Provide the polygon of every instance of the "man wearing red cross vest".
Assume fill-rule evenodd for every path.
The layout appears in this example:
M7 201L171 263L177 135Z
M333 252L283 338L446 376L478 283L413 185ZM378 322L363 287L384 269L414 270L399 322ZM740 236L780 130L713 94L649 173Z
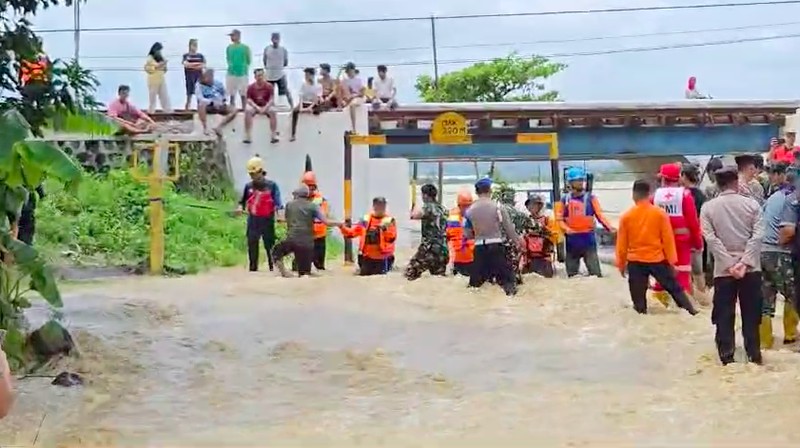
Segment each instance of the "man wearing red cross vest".
M653 203L663 209L669 217L674 235L678 261L675 267L678 282L688 295L691 291L691 259L692 249L703 250L703 241L698 216L691 191L679 185L681 167L679 163L661 165L659 172L661 185L656 191L652 199ZM668 294L657 282L654 288L654 297L666 306L669 302Z

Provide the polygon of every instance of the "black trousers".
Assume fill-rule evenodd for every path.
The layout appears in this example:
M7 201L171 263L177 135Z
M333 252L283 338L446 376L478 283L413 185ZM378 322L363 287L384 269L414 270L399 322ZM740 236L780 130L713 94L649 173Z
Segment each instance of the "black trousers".
M290 239L286 239L277 244L272 251L272 259L277 263L287 256L293 253L295 262L297 266L297 271L300 276L311 274L311 269L314 252L314 246L310 244L299 243Z
M295 138L298 123L300 115L300 111L297 109L292 110L291 123L291 136ZM312 114L316 115L320 114L321 110L320 106L314 106L312 109ZM303 108L308 107L312 104L310 103L301 103Z
M36 221L33 211L27 212L24 209L18 222L18 239L23 242L32 246L35 233Z
M548 257L537 257L528 259L526 266L524 268L523 273L536 273L546 278L550 278L554 277L555 273L553 264L552 260Z
M761 272L750 272L740 279L736 279L732 277L714 277L714 291L712 317L712 322L716 327L715 340L721 362L727 364L734 361L735 343L735 310L738 295L739 305L742 323L742 334L746 353L750 362L761 363L762 359L760 348L759 326L761 321L763 301Z
M471 274L474 262L463 263L459 263L455 262L453 264L452 274L455 276L460 275L469 277Z
M647 314L647 308L646 297L649 286L649 277L654 277L672 297L678 306L694 313L694 308L682 287L679 284L671 266L665 261L657 263L632 262L628 262L628 281L631 298L634 308L638 313Z
M369 258L360 255L358 256L359 274L361 276L383 275L392 270L394 266L395 258L393 255L381 260Z
M488 281L493 280L500 285L508 296L512 296L516 294L517 290L517 284L514 269L510 264L506 252L506 247L501 243L495 243L491 244L475 245L473 267L470 274L469 287L480 287Z
M317 270L325 270L326 248L326 237L322 237L314 240L313 251L313 255L312 259L313 265ZM299 270L295 259L292 263L292 270L296 272Z
M248 249L249 267L249 271L257 271L259 263L259 243L262 242L266 251L268 263L270 271L274 270L273 260L271 255L275 242L275 222L274 217L262 217L248 216L246 232Z

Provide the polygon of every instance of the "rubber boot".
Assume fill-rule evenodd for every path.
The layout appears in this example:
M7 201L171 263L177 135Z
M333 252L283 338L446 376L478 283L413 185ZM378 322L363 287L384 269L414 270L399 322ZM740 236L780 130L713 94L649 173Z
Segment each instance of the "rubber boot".
M653 291L652 293L652 297L656 300L660 302L665 308L669 308L670 302L671 302L671 298L667 292L662 290L663 291Z
M787 300L784 302L783 315L784 339L783 343L787 345L795 343L798 337L798 323L800 323L800 317L791 302Z
M769 316L762 316L761 323L759 327L760 345L762 349L771 349L774 344L774 339L772 331L772 318Z

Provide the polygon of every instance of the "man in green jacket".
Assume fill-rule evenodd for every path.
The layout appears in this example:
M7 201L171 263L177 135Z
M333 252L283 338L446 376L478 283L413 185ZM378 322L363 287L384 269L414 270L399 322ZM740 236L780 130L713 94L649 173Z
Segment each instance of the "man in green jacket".
M249 70L252 60L252 54L250 48L241 42L241 32L237 29L233 29L229 34L231 41L226 50L227 73L226 80L226 90L230 97L230 103L231 107L235 108L235 100L237 93L241 100L241 108L244 110L246 103L246 93L249 83L248 76Z

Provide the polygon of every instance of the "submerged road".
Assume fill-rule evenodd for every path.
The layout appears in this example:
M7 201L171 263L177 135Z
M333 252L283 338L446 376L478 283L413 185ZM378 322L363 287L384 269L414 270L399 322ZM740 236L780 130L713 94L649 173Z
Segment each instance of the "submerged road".
M14 414L0 426L0 446L70 446L265 446L353 446L461 446L465 443L516 446L785 446L796 441L795 412L800 394L800 355L785 348L765 353L765 367L741 364L721 367L716 360L709 309L695 317L653 305L653 314L639 317L629 306L625 281L610 271L608 278L546 279L530 277L515 300L508 300L495 286L467 292L465 279L425 277L410 284L397 271L384 278L357 278L338 265L318 279L287 279L230 269L177 279L132 278L68 288L64 319L79 341L82 358L64 361L58 368L81 372L91 383L84 388L64 389L51 386L46 378L31 378L18 383L22 391ZM33 319L45 319L46 311L34 309Z

